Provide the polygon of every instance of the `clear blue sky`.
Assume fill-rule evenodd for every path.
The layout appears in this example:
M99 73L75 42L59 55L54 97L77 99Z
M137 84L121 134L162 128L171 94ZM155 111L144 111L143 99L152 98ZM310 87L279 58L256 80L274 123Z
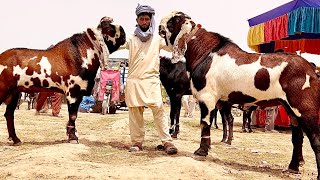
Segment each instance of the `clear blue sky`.
M208 30L219 33L229 38L239 45L243 50L250 51L247 45L247 33L249 28L247 20L248 19L290 1L291 0L191 0L139 0L79 0L9 0L1 2L0 17L0 53L11 48L22 47L36 49L44 49L76 33L82 32L88 27L97 26L100 19L104 16L109 16L113 17L115 21L123 26L127 34L132 34L135 27L135 9L138 3L151 5L156 11L156 23L158 24L162 17L174 10L183 11L189 15L198 23ZM114 57L127 57L127 51L123 50L111 55Z

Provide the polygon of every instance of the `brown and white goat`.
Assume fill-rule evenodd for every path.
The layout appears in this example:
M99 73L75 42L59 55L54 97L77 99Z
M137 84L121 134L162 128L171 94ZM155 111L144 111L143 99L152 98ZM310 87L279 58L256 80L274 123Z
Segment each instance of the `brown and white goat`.
M289 165L289 170L297 172L299 169L299 163L303 162L302 150L303 136L303 130L309 139L312 148L315 154L318 171L318 178L320 178L320 139L318 119L318 115L320 104L320 82L312 66L302 57L295 55L283 53L261 54L245 52L238 46L227 38L217 33L209 32L196 23L187 15L182 12L172 12L161 20L159 28L159 33L173 50L173 57L177 62L185 58L187 69L191 75L191 86L192 92L199 102L201 110L201 139L200 148L194 152L196 155L207 156L210 145L210 127L212 123L210 115L219 99L237 104L265 106L266 107L281 104L285 107L288 113L291 117L293 152L292 159Z
M0 54L0 105L4 102L7 104L5 115L9 135L9 139L12 139L14 145L18 145L22 142L16 135L14 123L14 112L17 105L19 92L26 92L55 91L66 94L69 114L69 120L66 127L69 142L78 142L78 138L75 133L76 132L75 123L77 116L78 108L83 96L87 96L91 94L92 89L94 85L94 79L100 65L103 70L108 64L108 58L109 54L117 50L120 46L124 44L126 39L124 29L119 25L114 25L109 18L103 17L98 26L93 28L89 28L83 32L72 36L60 42L56 45L46 50L35 50L23 48L16 48L8 50Z

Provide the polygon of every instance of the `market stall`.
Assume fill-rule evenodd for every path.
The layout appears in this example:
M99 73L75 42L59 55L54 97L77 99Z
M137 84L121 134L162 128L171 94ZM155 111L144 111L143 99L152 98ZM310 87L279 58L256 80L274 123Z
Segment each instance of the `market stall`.
M248 20L250 28L248 34L248 46L256 52L267 53L273 52L278 49L282 49L286 52L296 53L298 51L314 54L320 54L320 0L295 0L288 3L252 18Z
M296 53L303 56L306 54L320 54L320 0L294 0L275 8L269 11L254 17L248 20L250 28L248 33L247 42L249 47L253 50L260 53L272 53L278 50L282 50L289 53ZM277 117L275 119L275 125L278 126L286 127L290 125L290 120L283 107L280 105ZM320 62L315 64L320 64Z

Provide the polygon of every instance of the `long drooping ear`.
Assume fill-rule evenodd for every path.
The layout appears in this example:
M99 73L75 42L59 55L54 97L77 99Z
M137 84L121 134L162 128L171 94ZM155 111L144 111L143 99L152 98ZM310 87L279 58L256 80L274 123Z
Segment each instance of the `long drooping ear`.
M188 20L183 23L185 24L182 24L181 29L175 40L174 44L173 45L173 56L174 60L171 62L175 62L175 63L179 61L183 61L185 53L187 49L187 40L191 31L193 27L191 22Z
M106 43L105 44L105 39L107 39L107 41L110 37L110 34L108 34L108 29L113 28L111 23L113 22L113 18L105 16L106 17L101 18L100 22L95 33L95 37L97 38L98 43L101 48L102 52L102 56L103 57L99 58L100 62L100 65L101 69L108 69L109 63L109 57L110 53Z
M92 31L94 35L94 37L97 39L93 40L92 40L94 45L95 44L98 48L97 48L99 52L100 50L101 55L99 59L100 65L101 70L108 69L109 63L109 57L110 53L106 43L105 43L104 39L104 35L102 34L102 30L98 28L91 28Z

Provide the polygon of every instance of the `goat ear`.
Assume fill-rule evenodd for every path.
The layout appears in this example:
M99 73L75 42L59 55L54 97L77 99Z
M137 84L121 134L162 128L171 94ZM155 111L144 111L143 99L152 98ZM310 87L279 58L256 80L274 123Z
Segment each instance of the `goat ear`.
M185 53L187 49L187 42L188 36L192 29L192 23L186 22L181 26L181 29L176 38L173 45L173 54L174 62L183 61Z
M187 37L187 33L182 34L179 38L180 32L176 39L173 46L173 58L175 58L171 61L175 63L179 61L183 61L182 60L184 57L184 55L187 49L187 43L186 41Z
M190 22L192 26L193 29L196 25L193 21L192 21L190 21Z

